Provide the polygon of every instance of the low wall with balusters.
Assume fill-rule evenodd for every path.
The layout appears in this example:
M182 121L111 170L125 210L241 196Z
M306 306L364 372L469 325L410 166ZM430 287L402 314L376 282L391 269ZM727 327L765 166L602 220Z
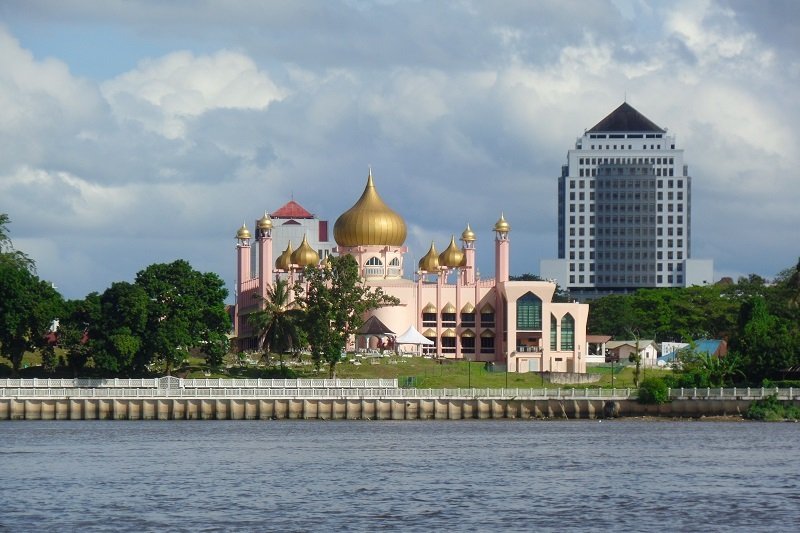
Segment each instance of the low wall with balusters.
M796 389L670 389L670 403L644 406L636 401L636 390L627 389L399 389L394 380L183 380L176 378L161 378L150 383L136 383L125 380L110 380L89 386L73 381L20 380L0 382L0 420L266 420L289 419L346 420L411 420L518 419L546 418L583 419L635 416L693 417L710 416L737 416L745 413L752 401L774 395L781 401L800 405L800 395Z

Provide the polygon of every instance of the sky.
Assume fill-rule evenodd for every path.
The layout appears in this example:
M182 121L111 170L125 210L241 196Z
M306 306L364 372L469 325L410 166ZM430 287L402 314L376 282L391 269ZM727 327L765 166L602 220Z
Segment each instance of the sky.
M409 260L415 264L434 240L440 250L469 223L477 235L478 266L485 278L493 273L493 225L502 212L511 225L511 274L539 273L539 260L557 257L557 178L576 139L624 101L676 136L692 177L692 257L714 259L716 278L756 273L768 278L796 263L800 252L800 153L793 127L800 122L800 2L719 0L461 1L446 2L330 0L292 2L112 0L0 0L0 209L13 220L8 229L15 246L35 259L39 273L69 299L103 291L116 281L129 281L150 264L187 259L196 270L216 272L234 292L236 229L293 199L331 224L360 197L370 165L379 194L407 222Z

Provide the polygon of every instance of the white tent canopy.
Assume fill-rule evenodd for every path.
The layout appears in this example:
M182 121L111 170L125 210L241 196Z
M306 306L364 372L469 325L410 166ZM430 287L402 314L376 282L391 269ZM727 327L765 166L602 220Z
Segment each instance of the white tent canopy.
M395 338L396 347L402 344L412 344L417 346L419 353L419 347L422 345L432 345L435 343L424 336L411 325L405 332Z

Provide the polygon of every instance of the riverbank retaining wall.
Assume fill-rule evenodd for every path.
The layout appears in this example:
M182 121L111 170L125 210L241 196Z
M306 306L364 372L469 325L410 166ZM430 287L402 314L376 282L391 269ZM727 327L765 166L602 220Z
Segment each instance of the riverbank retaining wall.
M318 399L290 398L268 399L223 398L4 398L0 400L0 420L269 420L292 419L337 420L449 420L472 419L589 419L649 416L689 418L708 416L740 416L746 412L752 400L746 399L679 399L660 405L643 405L634 400L578 399L558 399L408 398L364 398ZM800 407L800 399L786 401Z

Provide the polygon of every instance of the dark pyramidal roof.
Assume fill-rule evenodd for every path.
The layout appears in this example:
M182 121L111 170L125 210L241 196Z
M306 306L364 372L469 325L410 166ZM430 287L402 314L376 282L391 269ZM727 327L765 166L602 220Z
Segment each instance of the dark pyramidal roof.
M602 132L654 132L665 133L665 130L658 126L635 109L626 102L625 102L607 116L592 128L587 131L591 133Z
M357 334L362 335L394 335L394 332L389 329L386 325L375 316L370 316L365 322L358 331Z

